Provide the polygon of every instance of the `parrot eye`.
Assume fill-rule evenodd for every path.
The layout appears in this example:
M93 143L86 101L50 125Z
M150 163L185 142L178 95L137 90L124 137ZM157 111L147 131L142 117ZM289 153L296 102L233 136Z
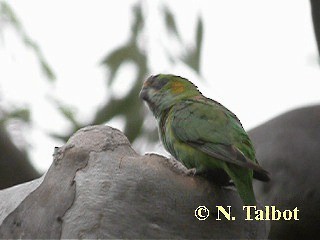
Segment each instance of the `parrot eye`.
M153 87L157 90L159 90L168 83L169 80L167 79L160 79L162 80L158 80L153 83Z
M159 75L154 75L156 76L150 76L146 81L144 85L147 86L149 86L155 89L155 90L159 90L165 85L168 83L169 79L165 78L159 78Z

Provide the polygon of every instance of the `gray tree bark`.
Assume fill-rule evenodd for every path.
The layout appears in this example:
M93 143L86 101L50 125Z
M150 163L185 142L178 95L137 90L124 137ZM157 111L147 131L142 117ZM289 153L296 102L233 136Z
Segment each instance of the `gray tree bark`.
M245 213L242 209L242 203L236 191L232 189L221 188L201 177L190 175L182 165L175 161L155 154L139 155L134 151L126 137L118 130L104 126L94 126L81 129L68 140L67 144L55 151L53 163L47 173L41 178L24 184L0 191L0 238L131 238L255 238L268 238L268 228L266 222L245 221ZM226 220L222 214L220 221L216 220L217 216L216 205L232 206L231 214L237 218L233 221ZM194 215L195 209L201 205L206 206L210 211L210 216L204 221L199 221Z
M299 221L272 221L269 238L274 239L314 239L319 237L320 201L320 189L318 184L320 180L320 105L293 110L281 115L256 128L248 132L254 144L260 164L271 173L271 181L268 183L255 182L255 192L259 199L264 199L265 205L275 205L279 210L294 209L296 206L299 210Z

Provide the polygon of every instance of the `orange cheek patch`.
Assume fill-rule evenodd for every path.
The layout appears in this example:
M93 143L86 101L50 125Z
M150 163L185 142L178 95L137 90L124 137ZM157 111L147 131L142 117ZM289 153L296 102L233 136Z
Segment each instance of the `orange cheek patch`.
M181 93L185 91L185 87L182 83L178 82L174 82L172 85L172 89L173 93L177 94Z

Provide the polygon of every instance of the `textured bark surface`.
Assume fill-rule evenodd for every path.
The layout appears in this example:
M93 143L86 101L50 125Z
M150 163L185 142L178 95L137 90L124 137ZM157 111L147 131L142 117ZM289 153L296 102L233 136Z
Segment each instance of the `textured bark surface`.
M255 191L258 199L263 199L265 205L274 205L281 210L299 208L300 221L271 221L270 239L314 239L319 235L320 203L320 188L319 188L320 176L320 106L313 106L311 107L301 108L284 114L271 120L264 124L250 131L249 134L254 144L260 164L271 173L271 180L268 184L255 182Z
M220 238L267 238L268 230L266 222L244 221L245 217L239 195L232 189L224 189L217 186L200 177L188 175L185 168L175 161L153 154L142 156L138 155L131 147L126 137L118 130L104 126L95 126L82 129L72 136L66 145L56 151L52 165L43 178L8 189L0 191L0 238L7 238ZM220 222L216 220L216 205L232 205L232 215L236 217L236 221L229 221L223 218ZM194 211L199 205L204 205L211 210L208 220L200 221L194 216Z

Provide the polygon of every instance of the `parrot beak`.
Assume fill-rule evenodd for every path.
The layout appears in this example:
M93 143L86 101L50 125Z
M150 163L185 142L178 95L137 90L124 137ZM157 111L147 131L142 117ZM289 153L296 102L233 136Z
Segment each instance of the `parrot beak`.
M149 100L148 92L146 87L143 87L142 90L141 90L139 95L140 99L147 101Z
M142 88L139 95L140 99L141 99L147 102L148 103L152 102L149 100L151 100L149 94L150 90L152 94L152 90L154 90L152 86L152 83L156 80L157 76L155 76L151 75L148 79L144 81Z

